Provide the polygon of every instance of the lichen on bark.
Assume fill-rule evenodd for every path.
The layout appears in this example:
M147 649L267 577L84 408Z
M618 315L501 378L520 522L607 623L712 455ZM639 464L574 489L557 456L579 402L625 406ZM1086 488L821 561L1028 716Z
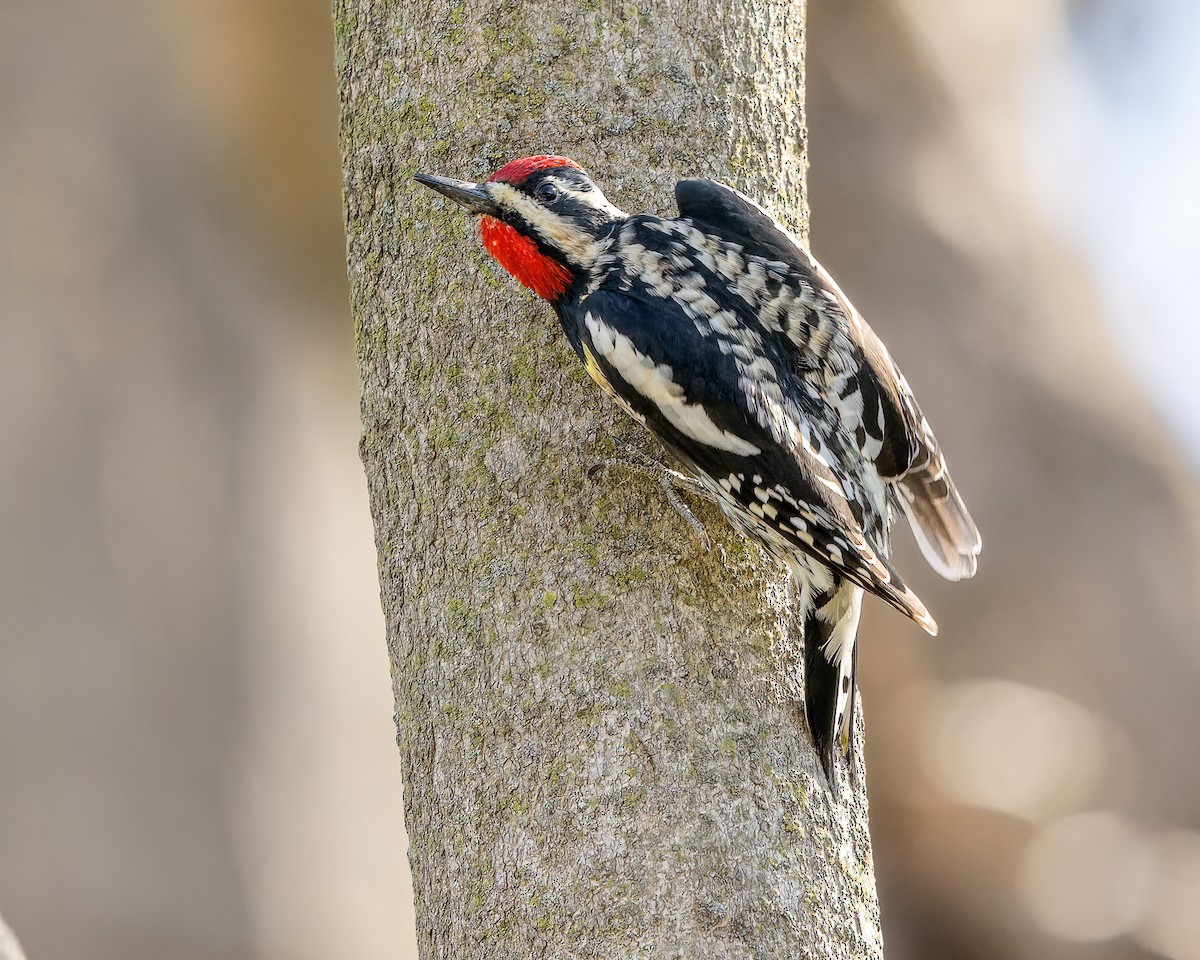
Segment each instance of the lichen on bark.
M864 792L832 798L815 761L799 705L798 640L786 617L780 574L701 503L715 546L705 555L650 481L615 470L589 482L586 468L611 452L611 436L638 436L587 382L550 313L486 261L464 216L410 181L418 170L477 180L513 156L544 151L571 155L591 169L611 199L627 209L668 211L677 177L705 174L733 182L804 233L803 5L781 1L463 3L337 0L335 7L348 251L362 390L362 453L370 489L395 689L421 955L462 958L879 957L881 952Z

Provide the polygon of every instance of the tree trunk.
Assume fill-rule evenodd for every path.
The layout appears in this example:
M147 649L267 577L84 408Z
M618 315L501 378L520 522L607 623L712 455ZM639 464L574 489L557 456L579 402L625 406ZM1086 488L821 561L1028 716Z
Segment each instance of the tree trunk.
M369 483L394 680L421 954L426 958L877 957L882 955L859 740L855 745L856 786L839 799L831 797L813 753L801 708L798 627L785 619L782 574L700 503L715 549L705 554L650 480L614 469L589 482L586 469L637 430L587 382L548 308L507 280L485 257L464 214L410 181L417 170L477 180L522 153L565 153L586 165L613 201L627 210L670 210L673 181L682 175L714 175L765 201L804 235L803 4L786 0L671 0L643 6L606 0L478 3L336 0L346 215L362 392L362 452Z

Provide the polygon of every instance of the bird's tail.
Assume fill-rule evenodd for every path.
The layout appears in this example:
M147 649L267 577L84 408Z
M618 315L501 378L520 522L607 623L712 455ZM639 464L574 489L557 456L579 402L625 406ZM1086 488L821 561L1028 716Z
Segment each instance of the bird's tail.
M804 627L804 647L805 711L815 747L830 786L836 788L837 780L834 774L835 747L843 756L849 755L856 692L855 679L857 660L857 633L863 590L855 584L843 580L836 583L831 591L818 596L806 616Z

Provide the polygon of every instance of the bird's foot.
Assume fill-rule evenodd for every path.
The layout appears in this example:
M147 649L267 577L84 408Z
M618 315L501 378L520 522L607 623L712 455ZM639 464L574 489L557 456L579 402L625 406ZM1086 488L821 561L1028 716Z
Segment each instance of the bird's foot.
M689 525L704 551L711 550L711 543L703 525L679 494L680 489L707 496L703 487L693 478L664 464L650 456L620 441L615 441L624 455L596 462L587 469L588 480L593 480L604 470L611 467L618 467L651 477L659 484L668 502L678 515Z

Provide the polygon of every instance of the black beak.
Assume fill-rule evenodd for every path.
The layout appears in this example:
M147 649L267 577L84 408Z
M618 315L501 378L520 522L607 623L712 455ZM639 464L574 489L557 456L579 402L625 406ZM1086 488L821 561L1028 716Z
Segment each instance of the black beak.
M483 186L476 183L418 173L413 178L418 182L451 199L474 214L496 214L496 206Z

